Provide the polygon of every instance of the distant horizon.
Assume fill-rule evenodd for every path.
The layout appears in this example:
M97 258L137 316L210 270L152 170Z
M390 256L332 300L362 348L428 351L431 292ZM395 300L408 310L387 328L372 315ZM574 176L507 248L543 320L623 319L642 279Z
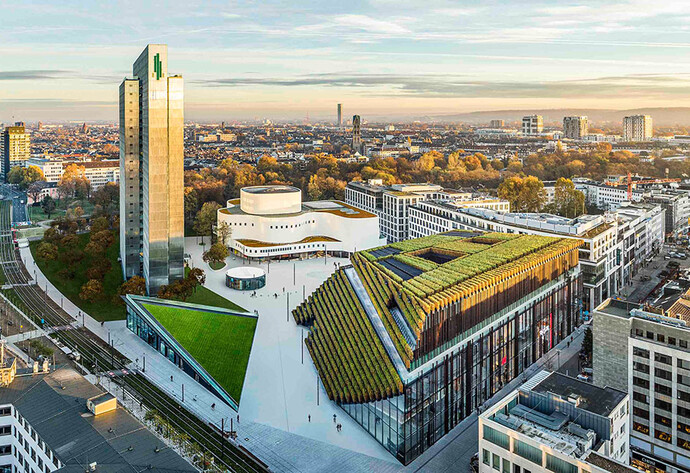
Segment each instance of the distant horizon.
M643 0L613 0L562 2L492 0L481 5L464 0L439 0L431 5L420 0L356 0L347 4L324 2L241 1L231 4L214 0L197 4L175 1L163 8L144 0L134 6L117 1L105 4L86 4L68 0L65 6L46 1L15 5L4 12L0 43L3 62L0 68L0 119L4 121L117 120L117 92L120 81L131 73L131 63L150 42L169 44L169 71L185 77L186 117L192 120L254 119L299 120L309 115L322 120L335 116L336 103L344 103L344 116L420 118L487 110L582 109L612 110L690 106L690 62L679 60L679 52L688 49L690 2L671 0L651 6Z

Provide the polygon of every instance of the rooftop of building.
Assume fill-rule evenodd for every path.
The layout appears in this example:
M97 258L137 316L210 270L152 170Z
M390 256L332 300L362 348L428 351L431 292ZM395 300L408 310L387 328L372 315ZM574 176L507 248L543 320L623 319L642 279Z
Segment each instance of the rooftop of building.
M594 385L562 374L557 372L553 372L538 384L532 388L532 392L551 393L558 395L565 400L575 396L579 399L577 407L584 410L603 416L609 416L611 413L627 395L625 392L609 387L602 388Z
M534 276L545 284L577 266L580 240L531 235L453 231L400 242L355 253L351 259L353 265L337 271L292 313L298 323L319 328L310 333L307 344L330 398L343 402L362 402L395 396L402 391L402 380L409 376L417 344L429 313L462 300L462 311L472 311L489 294L495 294L503 290L496 282L517 278L525 278L544 265L556 265L543 276ZM524 298L535 290L526 287L513 297ZM364 383L352 383L346 379L365 379ZM346 340L359 340L353 349ZM503 309L502 302L495 306L497 312ZM482 300L473 297L482 290ZM447 334L451 340L458 333ZM376 306L376 314L370 310ZM487 318L494 314L482 314Z
M282 185L270 185L268 186L257 186L243 187L241 192L245 192L253 194L275 194L296 193L301 193L301 190L297 188L292 186Z
M589 463L595 466L611 473L639 473L640 470L630 466L606 457L594 451L590 451L585 460Z
M56 455L65 466L60 471L84 471L84 466L96 462L96 472L107 473L120 473L146 470L156 472L185 471L196 472L192 466L150 432L137 419L121 408L94 417L87 408L87 400L103 392L70 368L59 368L54 372L45 375L19 376L7 387L0 389L0 404L12 404Z
M228 207L219 209L219 212L229 215L239 215L254 216L266 218L281 218L300 215L311 212L320 213L330 213L345 218L375 218L376 215L367 211L358 208L341 201L335 200L315 201L303 202L301 206L301 211L293 213L283 213L260 215L250 214L245 212L241 209L239 199L232 199L228 201Z

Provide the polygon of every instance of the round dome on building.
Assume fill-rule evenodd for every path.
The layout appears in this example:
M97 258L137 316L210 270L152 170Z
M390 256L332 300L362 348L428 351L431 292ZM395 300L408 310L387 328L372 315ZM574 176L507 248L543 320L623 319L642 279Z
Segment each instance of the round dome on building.
M226 285L232 289L241 290L255 290L264 287L266 282L266 274L264 270L257 267L241 266L230 269L226 273Z
M278 185L269 185L265 186L257 186L245 187L240 190L240 207L243 212L254 215L269 215L299 213L302 209L302 197L301 190L292 186Z

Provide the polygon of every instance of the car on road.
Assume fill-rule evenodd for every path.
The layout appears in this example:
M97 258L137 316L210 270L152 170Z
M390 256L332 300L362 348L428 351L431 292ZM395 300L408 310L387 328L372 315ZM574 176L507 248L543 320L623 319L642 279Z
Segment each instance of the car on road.
M81 360L81 355L77 352L75 351L68 354L68 359L78 362Z

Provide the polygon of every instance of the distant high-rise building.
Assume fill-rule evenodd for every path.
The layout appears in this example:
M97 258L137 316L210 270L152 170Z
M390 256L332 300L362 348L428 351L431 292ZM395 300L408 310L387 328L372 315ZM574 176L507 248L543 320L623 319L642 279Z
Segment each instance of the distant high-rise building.
M84 122L82 126L82 133L86 134L88 131L88 125Z
M361 120L359 115L354 115L353 118L352 151L353 153L358 152L362 153L361 132Z
M39 120L37 128L39 132L40 131L41 131L43 127L43 124L41 120L40 122Z
M629 142L650 141L653 135L652 117L648 115L636 115L632 116L626 116L623 120L623 141Z
M505 125L505 121L501 119L493 119L491 120L490 121L490 128L503 128Z
M227 124L223 121L221 124L221 129L225 129L226 125Z
M24 165L31 155L30 150L30 136L25 127L24 122L18 122L13 126L9 126L5 128L2 134L2 174L5 178L12 167Z
M570 139L581 139L588 134L588 120L587 116L568 116L563 118L564 137Z
M338 128L342 127L342 104L337 104L337 124Z
M120 254L125 278L140 274L145 278L149 294L155 294L161 286L183 278L184 235L183 172L184 143L183 138L183 80L181 76L169 75L167 71L167 46L159 44L148 45L133 65L133 77L125 79L120 86Z
M540 115L531 115L523 117L522 122L522 133L525 135L536 135L542 133L543 129L543 117Z

